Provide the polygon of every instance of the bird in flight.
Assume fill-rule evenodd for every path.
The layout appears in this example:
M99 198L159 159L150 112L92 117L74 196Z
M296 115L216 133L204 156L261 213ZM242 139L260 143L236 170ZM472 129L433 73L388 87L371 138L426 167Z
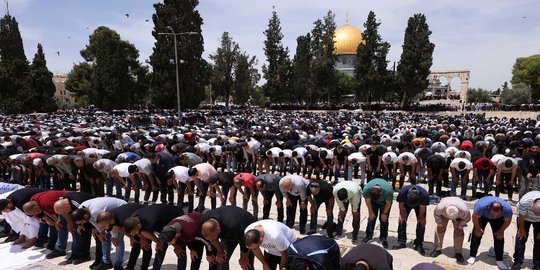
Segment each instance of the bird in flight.
M71 36L66 37L69 39L71 39Z
M60 53L59 50L58 52L57 50L56 53L59 57Z
M147 20L146 18L145 22L149 22L148 18Z
M125 15L127 19L128 18L129 18L130 15L126 13Z

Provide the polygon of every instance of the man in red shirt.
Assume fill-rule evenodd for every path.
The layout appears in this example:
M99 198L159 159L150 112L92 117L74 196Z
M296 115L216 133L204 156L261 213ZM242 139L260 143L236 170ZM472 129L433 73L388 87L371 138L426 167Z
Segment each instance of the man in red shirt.
M49 231L50 241L56 241L56 245L54 250L45 257L50 259L66 255L65 248L66 250L68 235L67 222L63 217L56 214L54 210L54 203L59 200L59 198L72 191L58 191L54 190L52 191L47 191L36 194L30 198L28 202L23 205L23 210L27 215L32 216L40 220L40 222L45 223L49 226Z
M202 237L200 219L203 214L196 212L191 212L170 221L167 226L165 226L160 234L161 239L174 247L175 254L177 254L178 260L177 265L184 267L181 269L186 269L187 261L186 247L190 249L191 265L190 269L199 269L201 262L203 250L203 247L206 247L207 256L212 256L213 249L211 243Z
M236 205L236 189L243 195L243 209L247 211L247 207L250 197L252 202L253 208L253 214L258 220L258 189L256 189L256 176L250 173L239 173L233 180L233 185L231 188L231 196L228 198L232 205ZM241 188L244 187L244 189Z
M476 197L476 192L478 184L480 183L480 186L484 185L484 190L487 196L492 189L493 177L495 173L495 165L490 159L486 158L480 158L474 162L473 167L473 178L474 180L472 186L473 197Z

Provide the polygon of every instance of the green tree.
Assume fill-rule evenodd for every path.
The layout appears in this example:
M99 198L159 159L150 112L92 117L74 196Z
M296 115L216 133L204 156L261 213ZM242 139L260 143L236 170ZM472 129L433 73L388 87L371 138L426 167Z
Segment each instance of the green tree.
M45 112L50 112L54 111L58 108L56 102L54 98L54 94L56 90L55 86L52 79L54 75L48 69L46 63L45 55L41 44L37 44L37 52L34 57L32 63L30 67L30 72L32 80L32 86L35 90L34 97L36 101L35 107L40 111Z
M239 105L243 105L247 104L255 89L257 83L260 79L260 75L256 69L257 61L256 56L250 57L246 52L238 54L234 70L234 93L233 97L235 103Z
M92 87L93 70L91 64L87 62L81 62L81 63L74 65L71 71L68 73L66 82L65 83L65 88L69 91L75 95L75 101L78 106L86 106L90 104L90 100L94 100L95 98Z
M225 99L225 105L228 110L229 107L229 102L231 94L231 89L234 82L234 68L239 55L239 51L240 49L238 43L234 42L232 38L228 32L223 32L221 39L221 44L214 54L210 54L209 57L213 62L212 77L211 76L212 88L217 96L223 96Z
M512 73L513 75L511 80L512 84L524 83L532 89L532 97L536 99L540 99L540 54L538 54L527 57L518 58L515 63L513 67Z
M314 22L314 26L311 33L312 37L311 51L312 57L311 67L312 71L312 78L316 94L316 100L326 100L330 103L330 96L336 93L335 91L337 83L335 66L336 56L334 55L335 45L334 37L336 26L334 18L336 16L329 10L327 14L323 19L319 19Z
M164 0L163 3L154 4L155 12L152 17L154 24L152 34L156 40L149 62L152 67L152 73L150 81L150 98L152 105L163 108L175 108L177 103L176 92L176 84L174 38L160 33L171 33L170 27L176 33L198 33L196 34L177 35L178 68L181 96L181 108L196 108L204 98L204 86L208 80L207 76L208 66L202 57L203 49L203 37L200 33L203 20L196 8L199 3L199 0Z
M311 104L312 100L313 83L311 79L311 62L312 58L311 49L311 37L309 33L304 36L298 36L297 41L296 53L293 60L292 75L291 84L292 82L292 96L294 100L300 103L302 100L304 103Z
M282 102L285 90L284 81L288 78L284 77L288 74L287 67L291 65L286 62L290 62L288 55L288 49L284 48L282 43L283 35L281 31L280 20L275 10L273 11L266 30L264 32L266 38L264 42L264 50L266 58L266 62L263 66L263 76L266 82L263 88L266 96L269 97L271 102Z
M502 103L507 104L524 104L531 103L532 99L532 89L527 85L523 83L519 83L517 84L513 84L513 85L512 89L506 89L502 91L500 98Z
M354 94L354 93L356 89L356 83L355 79L351 76L345 73L341 72L337 72L337 92L336 94L341 97L341 96Z
M141 100L135 100L135 92L137 81L133 73L136 69L140 68L140 63L136 60L139 56L138 50L130 43L121 39L118 33L104 26L99 26L90 37L88 46L80 52L82 57L88 62L94 61L91 91L89 102L99 108L107 110L124 108L135 105L140 104Z
M476 88L472 88L468 90L467 95L467 100L466 98L467 103L484 103L491 102L491 92L487 90L485 90L481 88L475 89Z
M407 27L405 31L404 42L402 46L403 49L400 61L397 67L398 82L402 97L401 102L401 106L408 104L416 96L424 91L428 87L429 83L428 78L433 61L433 53L435 45L431 43L429 38L432 32L430 31L424 14L417 14L409 18Z
M357 50L357 58L355 66L354 76L357 83L357 97L364 97L368 104L374 101L379 101L384 97L387 86L388 78L390 73L387 69L387 65L388 61L386 59L390 46L389 42L383 42L378 30L381 23L377 21L374 11L370 11L364 26L363 38L364 42L359 44Z
M23 44L17 20L8 13L0 19L0 109L8 113L21 113L30 112L38 108L33 107L35 100L33 96L34 92L31 86L31 78L29 72L29 64L24 52Z

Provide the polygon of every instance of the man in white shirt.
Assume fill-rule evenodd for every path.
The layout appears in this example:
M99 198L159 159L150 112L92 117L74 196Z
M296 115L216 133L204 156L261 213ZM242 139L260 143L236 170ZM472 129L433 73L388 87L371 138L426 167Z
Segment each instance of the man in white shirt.
M286 250L297 238L294 231L282 223L274 220L263 220L250 224L245 230L244 241L248 249L250 249L263 265L263 269L276 269L279 264L279 269L283 269L287 267L287 255ZM262 254L261 247L265 250L264 254Z
M450 196L456 196L456 190L458 183L461 183L461 198L465 200L469 179L469 175L472 168L472 163L468 160L464 158L455 158L450 164L450 169L452 177L451 189Z
M409 182L412 184L416 184L416 169L418 161L414 154L409 152L404 152L399 155L397 159L398 159L397 162L399 166L400 172L399 188L403 187L404 181L407 174L408 172L409 176Z
M171 181L176 188L178 193L177 205L182 209L184 205L184 197L187 189L188 197L188 212L192 212L194 208L194 187L193 180L188 174L189 168L184 166L175 166L169 170L166 176L167 177L167 181Z
M158 198L159 191L158 190L158 186L160 186L156 183L156 179L154 176L151 162L148 158L143 158L133 163L134 166L135 164L138 168L137 176L142 183L143 181L143 189L146 189L144 196L143 204L148 204L148 200L150 199L150 195L153 194L152 198L152 202L156 202Z

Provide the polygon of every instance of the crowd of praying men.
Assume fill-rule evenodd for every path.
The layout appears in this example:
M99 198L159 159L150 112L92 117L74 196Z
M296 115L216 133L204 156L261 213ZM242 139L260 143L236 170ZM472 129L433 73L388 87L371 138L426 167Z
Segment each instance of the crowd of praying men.
M229 260L238 245L240 250L239 263L243 269L255 269L254 257L267 269L393 269L391 256L385 249L406 249L408 216L414 210L417 221L413 248L423 256L437 257L442 254L443 240L448 222L454 225L454 257L457 264L474 264L485 228L489 224L493 233L495 258L500 269L508 268L503 261L505 232L513 217L512 206L518 209L513 269L520 269L524 261L525 249L531 225L534 239L533 269L540 269L540 129L535 120L486 118L474 115L448 116L405 114L306 113L278 112L256 110L231 113L210 112L198 115L196 122L168 126L167 117L156 115L142 121L140 116L97 114L76 112L59 115L29 115L3 118L0 159L0 210L5 220L3 236L23 248L37 247L48 249L47 259L65 256L70 233L72 242L66 263L78 264L95 259L90 269L148 269L153 258L152 269L161 269L169 245L177 256L179 269L199 269L205 253L210 269L229 269ZM335 239L345 237L344 226L349 209L352 215L351 241L356 247L342 255ZM437 223L434 248L427 255L424 245L426 222ZM399 216L397 241L389 248L388 229L390 215ZM366 203L368 220L364 238L359 241L361 202ZM469 257L466 261L462 250L465 235L464 227L473 225ZM324 223L318 226L319 209L323 203L325 207ZM378 219L380 246L372 244ZM126 265L123 258L127 238L131 247ZM437 265L421 264L413 269L439 269ZM393 202L398 204L399 213L390 213ZM427 217L427 207L434 207L434 217ZM89 251L93 239L96 247L94 255ZM507 194L508 200L501 199L499 194ZM259 210L259 201L263 202L261 216ZM474 203L473 211L469 211L469 203ZM270 214L274 205L277 216ZM142 251L142 263L137 261ZM116 252L110 257L113 245Z

